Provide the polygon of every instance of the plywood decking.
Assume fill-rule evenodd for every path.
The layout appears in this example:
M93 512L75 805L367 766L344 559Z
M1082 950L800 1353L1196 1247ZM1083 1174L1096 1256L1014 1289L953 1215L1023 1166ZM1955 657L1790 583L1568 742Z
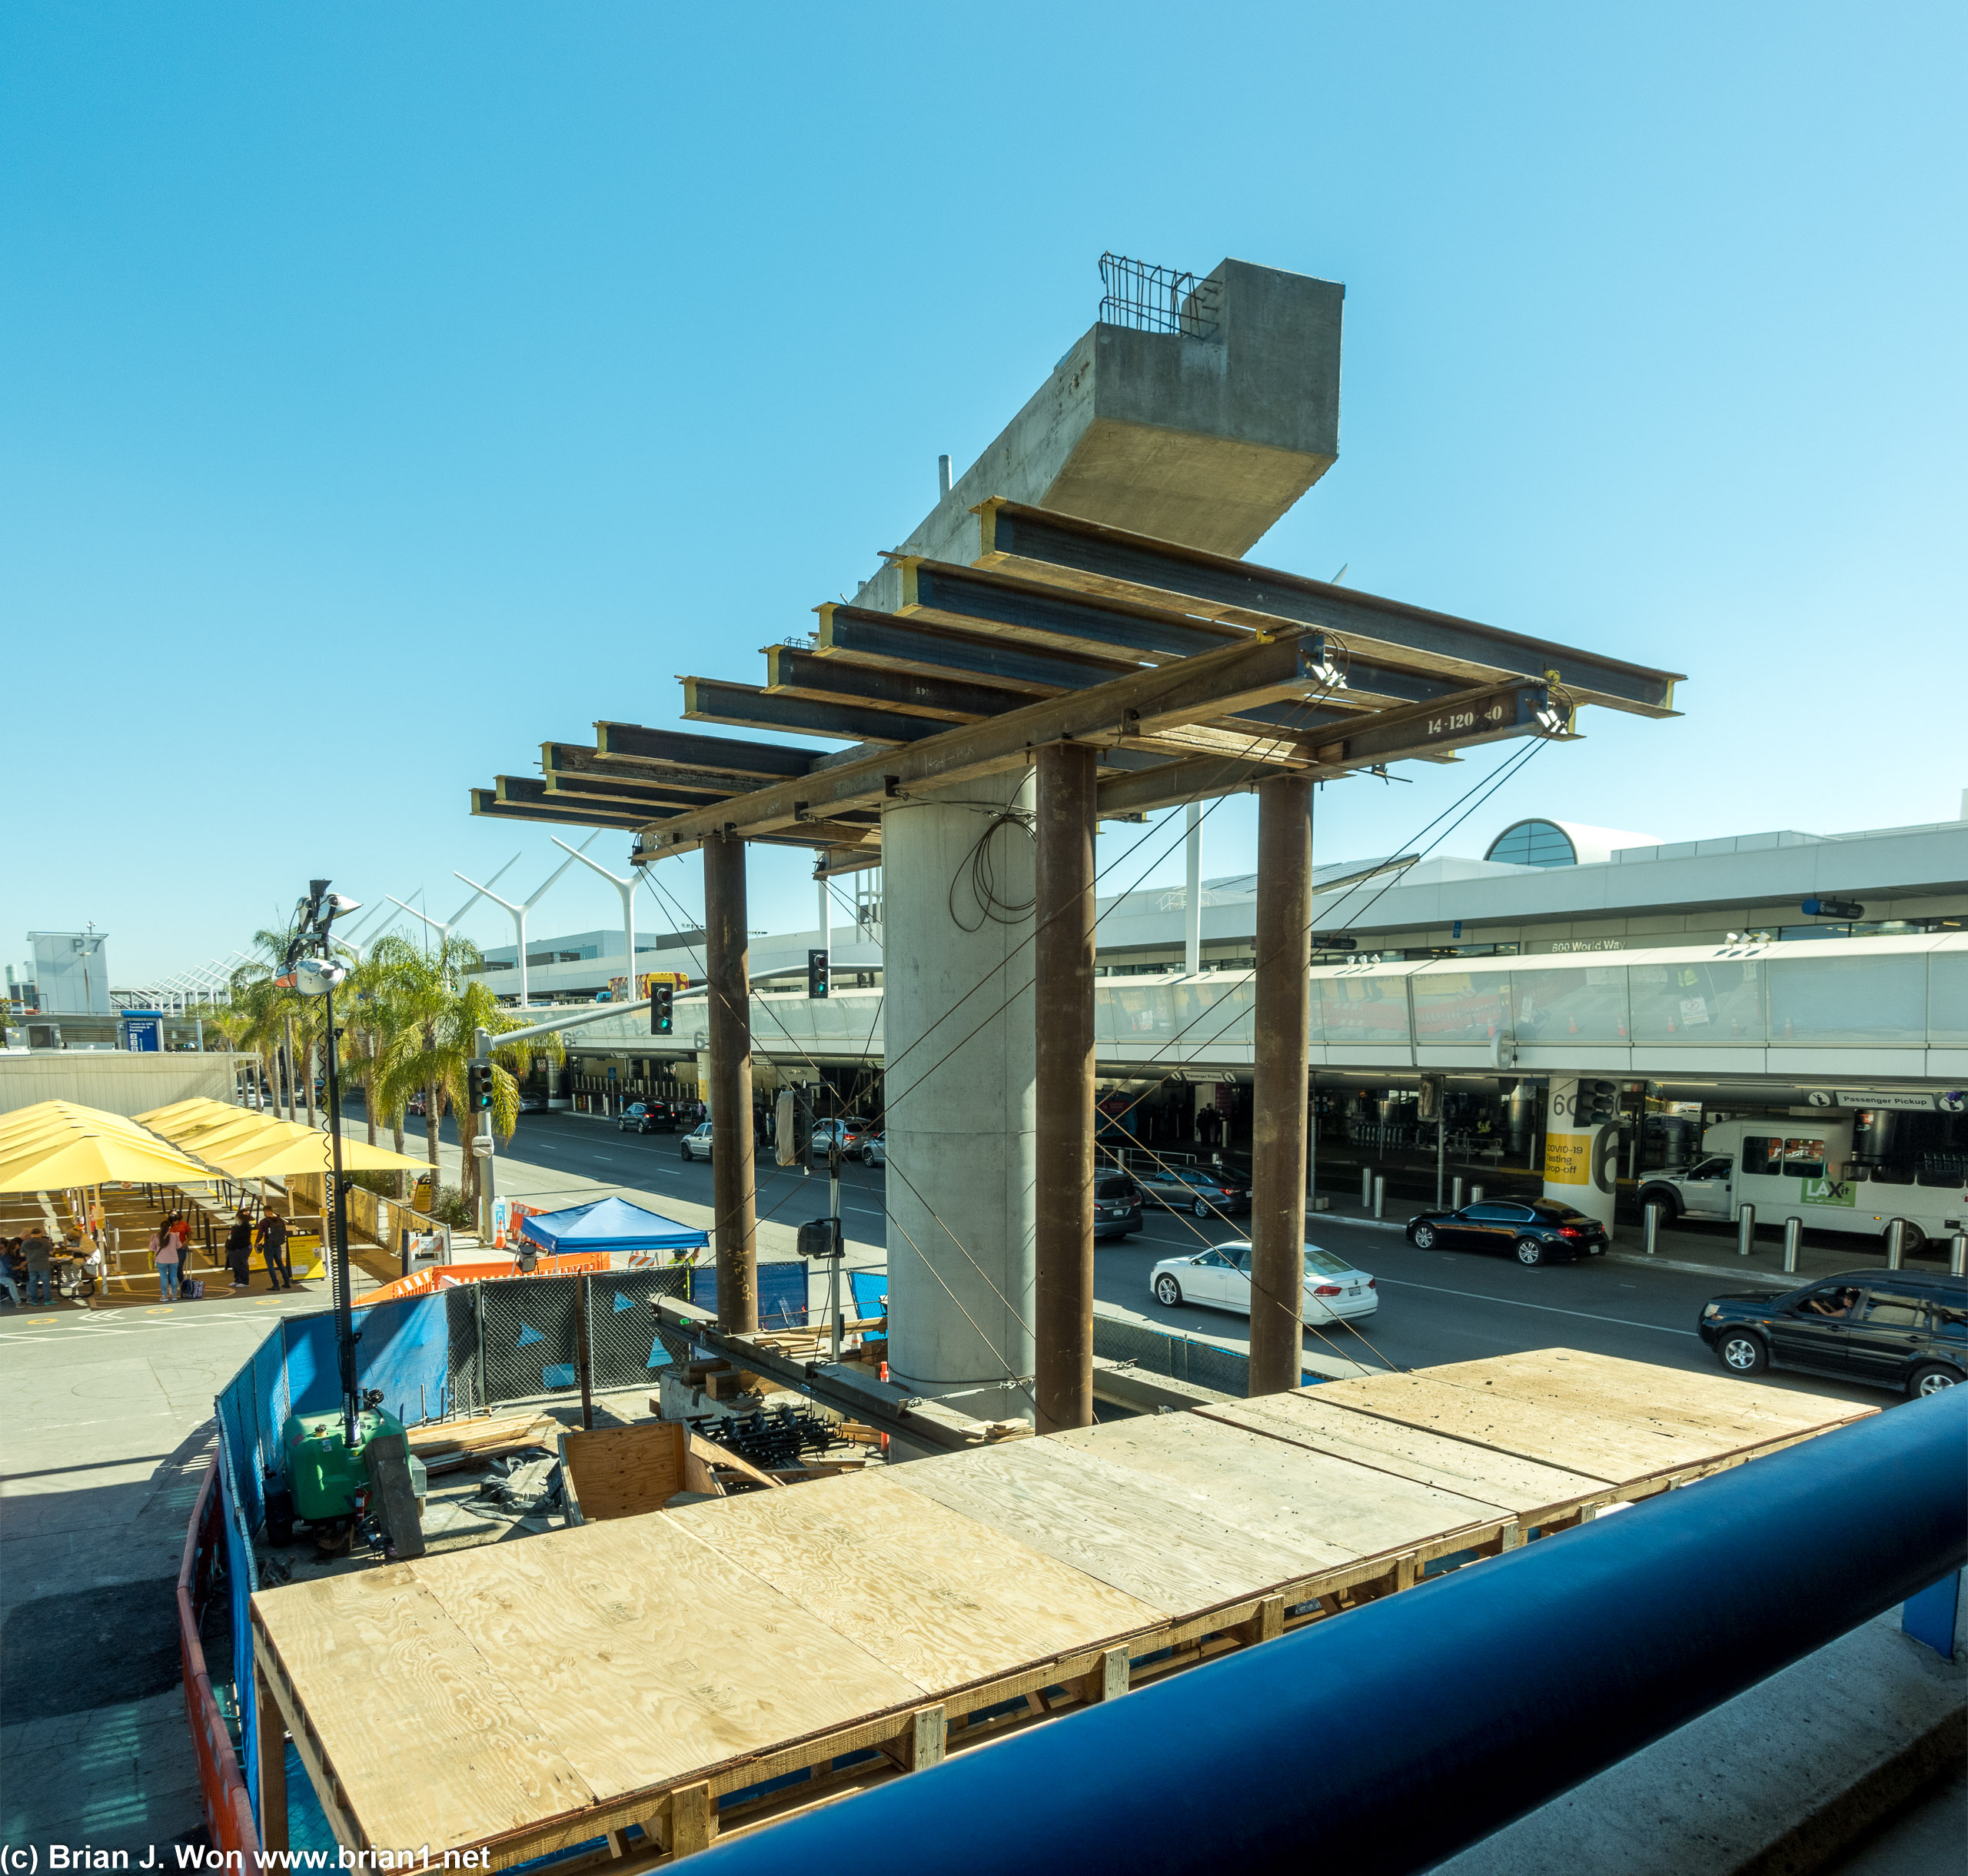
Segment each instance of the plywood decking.
M256 1671L292 1733L336 1833L352 1848L489 1848L500 1867L609 1834L610 1851L683 1854L726 1831L932 1761L945 1751L1227 1648L1252 1644L1410 1584L1438 1559L1470 1560L1875 1411L1755 1384L1550 1349L1164 1415L653 1513L262 1592L253 1599ZM804 1778L770 1797L755 1788L791 1773Z

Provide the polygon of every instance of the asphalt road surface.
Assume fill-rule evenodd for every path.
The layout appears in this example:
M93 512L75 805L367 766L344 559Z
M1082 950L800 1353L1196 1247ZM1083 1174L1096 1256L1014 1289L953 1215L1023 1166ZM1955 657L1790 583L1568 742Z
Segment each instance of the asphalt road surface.
M1382 1302L1378 1312L1359 1325L1306 1332L1305 1348L1372 1365L1424 1366L1557 1345L1704 1372L1720 1372L1694 1327L1702 1302L1734 1286L1723 1279L1604 1259L1526 1269L1511 1261L1474 1254L1415 1250L1397 1230L1319 1217L1311 1223L1311 1239L1375 1277ZM681 1159L680 1135L622 1133L611 1123L558 1113L523 1115L510 1150L517 1159L708 1206L713 1199L710 1166ZM1230 1224L1151 1209L1139 1235L1096 1246L1095 1297L1152 1322L1242 1352L1248 1327L1242 1316L1194 1305L1164 1309L1149 1289L1155 1262L1245 1233L1247 1219ZM883 1244L886 1171L852 1163L843 1169L843 1213L847 1236L868 1246ZM809 1179L760 1158L759 1212L792 1223L825 1210L825 1188L818 1170ZM1879 1392L1793 1375L1774 1375L1776 1384L1858 1402L1889 1399ZM409 1123L421 1144L421 1123Z

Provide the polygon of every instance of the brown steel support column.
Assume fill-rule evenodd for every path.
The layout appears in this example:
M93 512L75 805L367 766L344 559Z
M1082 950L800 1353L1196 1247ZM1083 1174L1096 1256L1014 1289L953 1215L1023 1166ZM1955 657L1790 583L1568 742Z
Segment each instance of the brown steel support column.
M1094 1167L1094 843L1096 803L1095 757L1089 747L1055 743L1040 748L1036 758L1035 997L1036 1054L1035 1395L1036 1430L1040 1435L1092 1425L1093 1179Z
M756 1259L756 1196L750 1041L745 843L735 837L708 840L703 847L708 1045L713 1135L713 1242L717 1272L717 1312L720 1327L746 1333L758 1329Z
M1300 1385L1307 1127L1311 892L1310 780L1292 775L1260 784L1255 949L1255 1073L1252 1193L1252 1301L1250 1329L1249 1390L1253 1397Z

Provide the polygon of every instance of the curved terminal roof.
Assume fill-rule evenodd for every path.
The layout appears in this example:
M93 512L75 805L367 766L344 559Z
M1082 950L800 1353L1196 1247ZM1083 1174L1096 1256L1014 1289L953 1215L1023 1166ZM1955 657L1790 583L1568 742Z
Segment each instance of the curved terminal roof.
M1609 860L1615 851L1627 848L1660 846L1660 836L1533 817L1511 823L1491 843L1483 857L1487 861L1548 867L1601 863Z

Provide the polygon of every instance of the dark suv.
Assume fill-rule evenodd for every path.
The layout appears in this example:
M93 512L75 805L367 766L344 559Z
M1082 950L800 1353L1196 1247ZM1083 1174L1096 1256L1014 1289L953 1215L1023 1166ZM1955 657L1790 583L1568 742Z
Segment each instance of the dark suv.
M1142 1229L1143 1218L1140 1192L1131 1176L1123 1172L1097 1172L1094 1182L1093 1235L1096 1239L1110 1237L1125 1239Z
M618 1118L618 1130L633 1131L641 1135L656 1131L673 1132L676 1125L674 1113L668 1102L659 1099L634 1102L623 1109Z
M1697 1321L1698 1332L1727 1369L1747 1377L1773 1365L1924 1395L1968 1380L1968 1276L1873 1268L1840 1273L1792 1290L1730 1293L1705 1303Z

